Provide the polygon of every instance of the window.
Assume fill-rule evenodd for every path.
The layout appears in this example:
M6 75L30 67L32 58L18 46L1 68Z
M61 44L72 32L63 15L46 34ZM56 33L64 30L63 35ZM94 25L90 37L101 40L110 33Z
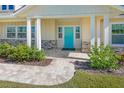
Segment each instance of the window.
M7 38L16 38L16 27L7 27Z
M76 30L75 35L76 33L75 37L76 35L76 39L80 39L80 27L78 26L77 25Z
M62 27L59 27L58 30L58 38L61 39L62 39L63 36L62 31Z
M112 24L112 44L124 44L124 24Z
M6 11L9 10L7 11L11 10L11 11L15 9L15 6L13 5L2 5L2 10L4 11Z
M14 5L9 5L9 10L14 10Z
M2 5L2 10L7 10L7 5Z
M32 33L31 37L34 38L35 38L35 26L32 26Z
M17 38L26 38L26 31L27 33L26 29L27 30L26 26L19 26L17 29Z
M13 26L11 27L7 27L7 38L14 38L23 39L21 38L25 39L27 36L27 27L25 26L19 26L15 27L17 26ZM34 40L35 36L35 26L32 26L31 30L32 30L31 36Z

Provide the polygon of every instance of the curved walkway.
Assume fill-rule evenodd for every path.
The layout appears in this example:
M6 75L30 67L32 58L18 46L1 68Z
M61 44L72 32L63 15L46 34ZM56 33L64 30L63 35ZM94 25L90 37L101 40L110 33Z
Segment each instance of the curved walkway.
M54 58L52 63L48 66L44 67L38 66L34 66L20 65L10 64L6 64L0 63L0 80L10 81L24 83L39 85L54 85L58 84L63 83L69 80L73 77L75 71L74 66L74 65L70 62L74 60L70 59L58 58Z

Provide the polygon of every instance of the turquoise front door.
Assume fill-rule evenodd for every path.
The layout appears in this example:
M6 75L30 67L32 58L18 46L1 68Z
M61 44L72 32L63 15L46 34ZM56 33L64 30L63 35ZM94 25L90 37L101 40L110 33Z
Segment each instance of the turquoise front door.
M74 31L73 27L64 27L64 48L69 49L70 49L74 48L74 33L73 29Z

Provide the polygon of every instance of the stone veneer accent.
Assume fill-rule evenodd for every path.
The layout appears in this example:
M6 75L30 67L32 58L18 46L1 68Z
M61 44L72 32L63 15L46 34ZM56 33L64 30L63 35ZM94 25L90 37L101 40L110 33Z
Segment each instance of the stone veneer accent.
M89 53L90 49L90 42L88 42L84 41L83 43L82 41L82 52L85 53Z
M124 51L124 47L111 47L114 52L119 53L123 52Z
M26 44L27 40L26 42L26 39L0 39L0 43L8 43L15 46L19 44Z
M8 43L15 46L19 44L26 44L27 40L25 39L0 39L0 43ZM56 47L56 40L42 40L41 44L42 42L42 48L47 49L57 48ZM35 40L32 40L32 46L35 46Z
M58 41L54 40L42 40L42 48L46 49L50 49L55 48L57 47L57 43L56 42Z

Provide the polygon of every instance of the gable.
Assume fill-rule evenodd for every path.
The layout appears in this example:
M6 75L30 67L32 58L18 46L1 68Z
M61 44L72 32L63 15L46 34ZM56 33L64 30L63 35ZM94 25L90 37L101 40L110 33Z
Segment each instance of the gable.
M112 7L105 5L36 5L38 6L33 6L26 10L25 10L18 15L18 16L25 17L39 17L37 16L44 17L55 17L59 16L57 17L61 16L59 17L64 16L82 16L97 15L111 15L109 16L114 15L118 15L122 13L122 11Z

